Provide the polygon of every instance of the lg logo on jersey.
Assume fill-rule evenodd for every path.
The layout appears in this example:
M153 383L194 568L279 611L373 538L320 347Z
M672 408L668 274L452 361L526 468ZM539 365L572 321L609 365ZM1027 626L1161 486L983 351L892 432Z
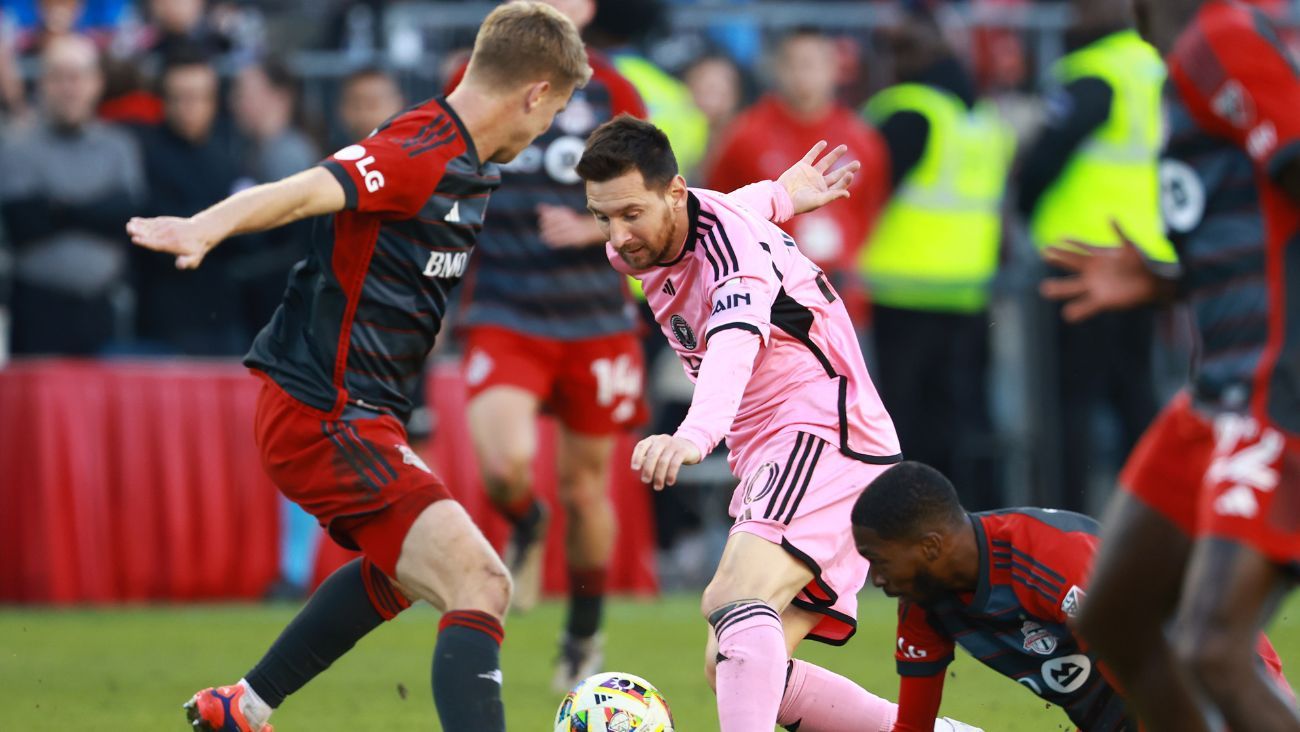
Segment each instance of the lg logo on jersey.
M358 172L362 175L364 184L369 192L375 192L381 189L385 183L385 178L379 170L370 168L376 163L373 155L368 155L364 147L360 145L351 145L338 151L334 156L335 160L354 162Z
M928 654L926 650L917 648L913 645L906 643L904 637L897 637L897 645L899 653L905 658L912 659L922 659L927 658Z
M469 256L468 252L431 252L422 275L432 278L458 278L464 275L467 268Z

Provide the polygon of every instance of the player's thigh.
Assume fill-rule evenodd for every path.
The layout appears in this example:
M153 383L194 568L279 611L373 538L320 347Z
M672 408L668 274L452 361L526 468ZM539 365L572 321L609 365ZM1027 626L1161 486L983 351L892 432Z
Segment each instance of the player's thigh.
M537 418L540 402L535 394L519 387L500 385L486 389L472 398L466 411L472 440L481 469L491 482L523 480L538 449Z
M405 591L427 601L441 610L458 609L483 610L499 617L504 615L509 599L510 581L508 572L495 551L461 505L453 500L441 500L427 506L411 526L403 541L396 568L396 579Z
M482 468L489 477L504 477L530 463L536 451L536 416L542 403L552 391L555 379L553 344L524 334L497 327L483 326L468 329L462 370L469 396L467 412L471 435Z
M1144 638L1149 640L1152 627L1160 627L1174 614L1191 546L1189 537L1172 522L1129 493L1121 491L1116 493L1107 512L1102 538L1078 623L1080 633L1091 642L1108 646L1120 636L1125 644L1142 643Z
M783 612L798 592L815 578L807 566L796 559L779 545L750 533L737 531L729 537L713 578L702 595L701 608L706 617L719 608L732 602L754 599L765 602L779 612Z
M566 502L599 500L606 495L610 465L617 437L611 434L585 434L561 425L557 447L558 492L561 500Z

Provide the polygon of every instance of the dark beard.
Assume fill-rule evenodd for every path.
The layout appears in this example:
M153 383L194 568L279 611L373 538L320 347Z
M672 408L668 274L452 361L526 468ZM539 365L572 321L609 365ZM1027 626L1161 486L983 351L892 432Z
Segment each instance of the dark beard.
M922 604L934 603L949 592L948 588L931 575L927 573L918 573L913 581L914 593Z
M677 239L676 218L670 206L665 213L667 228L667 235L662 246L659 256L656 259L656 264L664 264L673 258L670 254ZM683 248L685 247L685 243L683 243Z

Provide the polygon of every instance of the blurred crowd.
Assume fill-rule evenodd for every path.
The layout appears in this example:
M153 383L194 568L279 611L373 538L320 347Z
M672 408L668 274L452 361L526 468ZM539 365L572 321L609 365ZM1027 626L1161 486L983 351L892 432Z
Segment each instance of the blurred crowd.
M962 500L972 510L1005 504L1004 443L998 427L998 328L1018 327L1022 416L1046 409L1033 450L1050 468L1036 474L1057 491L1039 502L1084 509L1099 434L1120 457L1156 410L1152 347L1163 331L1153 312L1079 329L1062 325L1053 307L1021 307L1018 326L993 316L1002 301L1031 294L1042 269L1029 242L1070 232L1063 182L1132 97L1159 93L1158 58L1144 87L1086 83L1110 72L1087 67L1087 51L1107 42L1112 59L1133 52L1132 76L1141 77L1148 59L1136 45L1124 0L839 3L879 9L883 20L870 27L839 27L834 17L809 17L776 28L763 6L798 10L797 2L603 0L586 35L639 90L654 122L667 130L690 183L723 191L778 174L820 138L846 144L864 166L849 201L792 221L788 230L802 249L829 273L862 331L869 362L909 457L935 464L971 493ZM408 103L439 93L473 36L472 24L423 36L409 22L412 3L180 0L0 0L0 315L0 341L14 355L241 356L282 297L287 270L305 253L311 222L235 241L220 248L197 271L177 272L169 259L129 247L122 227L131 216L190 215L242 188L306 169L331 150L360 138ZM960 20L974 14L1057 9L1074 19L1041 44L1024 23L970 25ZM1132 139L1111 141L1146 156L1129 180L1152 174L1160 120L1154 116L1129 124ZM660 421L676 420L687 389L647 361ZM712 11L684 32L666 19L684 10ZM690 510L667 506L666 525L690 525ZM1111 412L1110 428L1097 428L1099 405ZM1284 14L1296 8L1279 0L1259 3Z

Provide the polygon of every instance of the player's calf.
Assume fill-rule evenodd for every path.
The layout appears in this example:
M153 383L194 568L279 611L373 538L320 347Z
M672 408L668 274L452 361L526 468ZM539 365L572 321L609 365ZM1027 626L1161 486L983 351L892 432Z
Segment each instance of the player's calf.
M1300 718L1293 705L1294 698L1279 669L1270 670L1261 658L1262 653L1274 654L1258 628L1273 612L1283 589L1289 585L1280 569L1265 557L1239 543L1223 539L1203 539L1198 541L1189 570L1182 608L1172 636L1176 655L1200 688L1223 715L1231 729L1241 732L1300 730Z
M507 569L459 503L443 499L426 507L411 526L403 544L396 571L401 585L419 597L446 611L441 621L432 666L433 695L443 729L452 730L473 729L488 732L504 732L504 710L501 700L500 646L505 636L502 621L510 602L511 584Z

